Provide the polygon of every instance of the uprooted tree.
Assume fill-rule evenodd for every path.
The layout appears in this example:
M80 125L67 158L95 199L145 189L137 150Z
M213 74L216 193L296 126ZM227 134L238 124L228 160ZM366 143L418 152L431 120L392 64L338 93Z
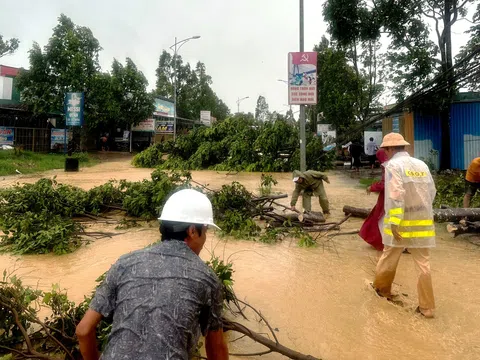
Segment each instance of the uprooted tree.
M326 223L321 213L300 214L296 212L291 212L288 207L280 203L278 199L287 198L286 194L271 194L271 185L276 182L271 175L262 175L260 196L254 195L238 182L224 185L219 190L212 190L192 180L189 172L173 172L169 174L159 169L152 172L150 180L132 182L124 180L111 181L87 191L74 186L57 183L55 179L41 179L33 184L16 185L0 191L0 229L3 233L0 237L0 251L7 251L17 254L39 254L53 252L57 254L72 252L90 239L101 237L101 233L86 232L84 224L88 222L104 222L125 227L135 226L138 221L156 220L165 202L170 194L183 188L195 187L209 196L212 202L216 220L222 229L221 235L270 243L274 243L286 238L297 238L300 246L315 246L316 240L309 234L327 232L338 229L339 223ZM121 211L121 219L109 217L111 211Z
M153 167L158 166L163 169L170 170L179 169L190 170L211 169L219 171L253 171L276 172L291 171L299 168L298 131L295 125L280 117L273 121L259 122L247 116L240 114L214 124L212 127L200 127L193 130L188 134L179 137L175 143L169 142L156 144L135 156L133 164L138 167ZM333 168L334 152L323 152L324 146L320 137L315 137L309 132L307 140L307 168L315 170L324 170Z

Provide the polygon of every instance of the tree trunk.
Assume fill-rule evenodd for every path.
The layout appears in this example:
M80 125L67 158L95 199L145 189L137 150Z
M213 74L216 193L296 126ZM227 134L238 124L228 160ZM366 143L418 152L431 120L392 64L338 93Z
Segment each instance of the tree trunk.
M444 61L442 68L445 75L443 80L447 86L445 92L443 104L441 104L441 110L440 114L441 120L442 143L441 148L442 152L440 158L440 169L448 169L451 167L450 144L450 114L451 104L453 100L454 92L454 83L453 79L454 75L453 68L452 43L451 32L452 20L452 15L456 17L456 14L452 14L454 0L444 0L444 6L443 23L444 27L443 31L442 42L440 50L442 53L442 61Z
M470 221L480 221L480 208L470 208L466 209L462 208L449 208L447 209L434 209L434 220L439 223L446 222L458 222L465 218ZM361 218L365 218L370 214L371 209L361 208L357 208L345 205L342 211L346 214L352 214L352 216Z
M469 233L480 233L480 221L472 222L471 222L463 220L459 224L455 224L451 223L447 225L447 231L454 237L455 237L462 234Z
M343 212L347 215L351 214L353 217L364 218L364 219L367 218L371 211L371 209L362 208L358 208L346 205L343 208Z
M470 221L480 221L480 208L467 208L469 209L461 208L451 208L447 209L434 209L434 220L437 222L458 222L465 218Z

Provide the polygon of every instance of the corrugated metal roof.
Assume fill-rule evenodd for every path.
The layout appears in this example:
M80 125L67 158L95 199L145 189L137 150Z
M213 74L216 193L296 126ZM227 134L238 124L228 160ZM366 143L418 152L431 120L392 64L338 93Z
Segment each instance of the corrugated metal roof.
M466 170L472 159L480 156L480 102L471 102L469 103L453 103L451 109L451 124L450 128L451 148L451 168Z
M433 165L438 170L440 165L442 134L441 129L440 114L429 114L419 111L415 111L414 116L414 155L415 157Z

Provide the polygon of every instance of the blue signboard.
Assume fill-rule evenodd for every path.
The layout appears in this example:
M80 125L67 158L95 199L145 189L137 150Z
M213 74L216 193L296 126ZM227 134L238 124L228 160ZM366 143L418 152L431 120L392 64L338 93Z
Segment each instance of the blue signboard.
M12 127L0 127L0 145L14 145L14 128Z
M154 115L169 117L174 117L174 103L164 100L156 98L154 102L155 109L154 111Z
M156 133L159 134L173 134L174 130L174 125L173 121L158 120L157 119L155 123L156 129Z
M63 149L66 142L65 135L65 129L60 129L52 128L51 131L51 148L52 150L57 149ZM71 137L71 133L69 129L67 136L69 138Z
M84 95L80 92L75 93L66 93L65 98L65 106L66 126L82 126L83 124Z

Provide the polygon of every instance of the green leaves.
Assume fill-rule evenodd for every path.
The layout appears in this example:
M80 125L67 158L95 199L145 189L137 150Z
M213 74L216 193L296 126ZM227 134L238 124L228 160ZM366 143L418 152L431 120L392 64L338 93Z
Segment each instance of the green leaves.
M218 171L262 171L266 172L291 171L299 167L298 137L298 130L296 126L282 118L265 122L256 122L253 118L243 114L238 114L210 127L199 127L187 134L179 137L175 143L168 142L154 145L134 157L133 164L140 167L151 167L158 166L164 170L187 169L214 169ZM333 157L323 153L323 144L321 138L315 138L308 132L307 145L307 154L308 168L316 170L332 169ZM162 157L168 153L168 158L164 161Z
M269 107L266 101L265 97L260 95L257 100L257 103L255 111L255 119L258 121L262 121L262 122L267 120L269 113Z
M65 92L74 91L80 91L85 93L85 122L89 130L93 131L120 127L129 128L131 124L136 124L150 116L154 109L153 98L147 91L148 82L142 72L138 70L136 66L130 58L126 58L126 66L114 59L111 74L100 72L100 66L98 60L99 53L102 49L99 43L89 28L75 25L70 18L62 14L59 18L58 22L48 43L42 50L36 42L30 51L30 70L22 70L17 80L17 85L22 94L23 101L31 107L35 113L63 112Z
M434 177L437 193L433 205L434 208L440 208L441 205L446 205L454 208L463 206L463 199L465 192L465 175L461 172L448 171L440 175L435 175ZM480 207L480 198L476 196L472 198L471 207Z
M145 180L141 182L130 182L123 180L119 182L111 181L87 191L68 185L58 184L55 180L47 179L41 179L35 184L19 185L0 191L0 229L6 234L0 237L0 249L19 254L39 254L53 252L57 254L65 254L73 251L81 245L79 233L82 229L81 225L71 218L89 213L99 214L110 205L124 208L129 215L145 219L155 219L169 195L177 189L188 186L191 179L190 173L186 172L181 173L175 172L169 175L156 169L151 176L151 180Z
M177 89L177 116L189 119L198 119L200 115L200 110L210 110L213 117L222 120L226 119L230 111L226 105L215 93L211 88L212 80L210 76L206 74L206 67L204 63L198 62L194 70L188 63L184 64L181 56L174 57L166 51L163 51L159 59L159 64L156 71L157 79L155 94L173 99L174 95L173 92L176 73Z
M19 40L15 38L8 40L3 41L3 37L4 36L0 35L0 58L7 55L13 54L18 48L19 44Z

